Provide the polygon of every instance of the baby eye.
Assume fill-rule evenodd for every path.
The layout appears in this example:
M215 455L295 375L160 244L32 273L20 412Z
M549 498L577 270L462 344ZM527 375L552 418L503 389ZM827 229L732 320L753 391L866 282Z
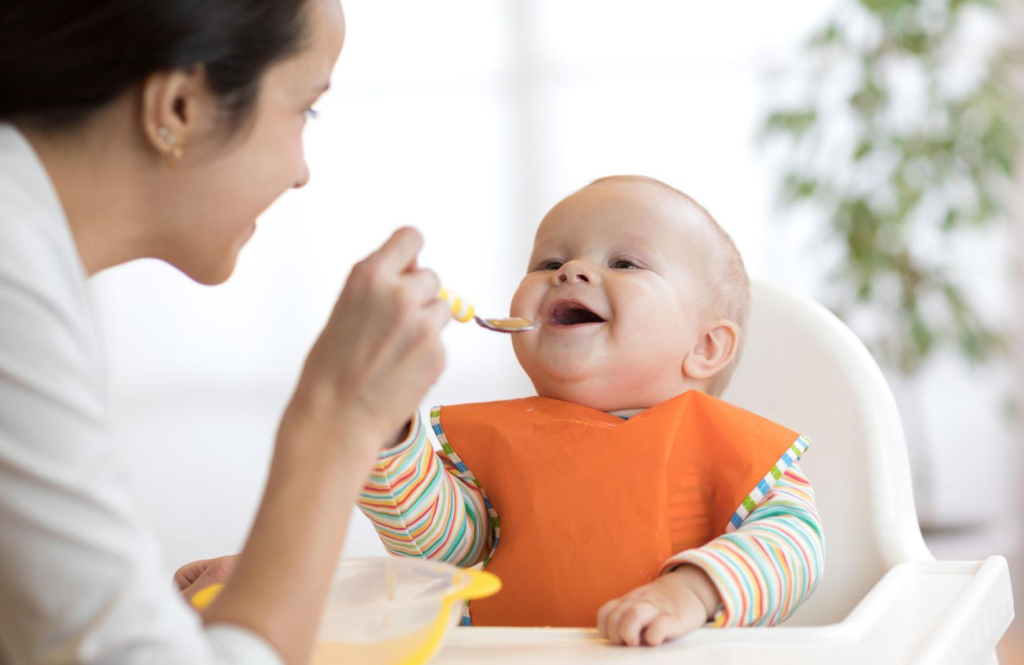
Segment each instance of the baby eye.
M561 268L564 262L556 260L547 260L540 262L537 266L537 270L557 270Z
M611 268L616 269L627 270L632 269L639 269L637 265L631 261L623 259L619 259L612 262Z

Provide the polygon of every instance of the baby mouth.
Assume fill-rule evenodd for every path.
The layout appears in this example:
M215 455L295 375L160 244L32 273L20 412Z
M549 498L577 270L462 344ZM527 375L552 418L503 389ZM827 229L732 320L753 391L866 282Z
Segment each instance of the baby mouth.
M561 302L552 307L549 317L549 323L553 325L562 326L570 326L594 323L604 323L605 319L578 302Z

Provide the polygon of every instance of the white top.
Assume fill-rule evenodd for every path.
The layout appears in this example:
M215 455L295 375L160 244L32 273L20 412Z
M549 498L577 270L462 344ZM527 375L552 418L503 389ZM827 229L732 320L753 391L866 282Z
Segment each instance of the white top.
M29 143L14 127L0 122L0 663L8 665L93 663L107 665L198 665L213 664L280 665L281 659L262 638L243 628L225 625L204 629L199 616L185 604L163 572L156 543L131 501L123 462L109 435L104 361L85 283L87 278L55 189Z

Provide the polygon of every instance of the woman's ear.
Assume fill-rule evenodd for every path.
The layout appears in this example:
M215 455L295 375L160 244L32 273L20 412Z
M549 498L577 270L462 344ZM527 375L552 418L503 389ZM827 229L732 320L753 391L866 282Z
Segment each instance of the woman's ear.
M201 64L189 68L153 73L142 84L141 105L142 125L147 141L160 154L172 161L180 160L188 144L216 122L216 102L206 80L205 68Z
M728 366L737 353L740 332L738 326L733 322L725 319L721 319L713 322L702 330L693 347L687 354L683 361L683 372L686 377L699 380L708 379L714 376Z

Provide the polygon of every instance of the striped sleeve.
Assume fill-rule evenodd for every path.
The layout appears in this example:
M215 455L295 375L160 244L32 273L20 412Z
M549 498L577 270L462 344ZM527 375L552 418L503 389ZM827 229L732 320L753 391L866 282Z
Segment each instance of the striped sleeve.
M712 626L769 626L783 622L813 593L823 575L825 552L821 526L814 501L813 489L795 461L786 470L737 528L700 547L683 552L671 558L662 569L667 572L687 562L704 570L713 581L722 599L722 604L712 622Z
M370 519L387 550L395 556L420 557L466 567L478 563L490 549L492 535L482 493L473 483L465 481L445 455L432 449L422 420L417 413L412 420L408 437L397 446L382 452L361 493L358 502L359 508Z

